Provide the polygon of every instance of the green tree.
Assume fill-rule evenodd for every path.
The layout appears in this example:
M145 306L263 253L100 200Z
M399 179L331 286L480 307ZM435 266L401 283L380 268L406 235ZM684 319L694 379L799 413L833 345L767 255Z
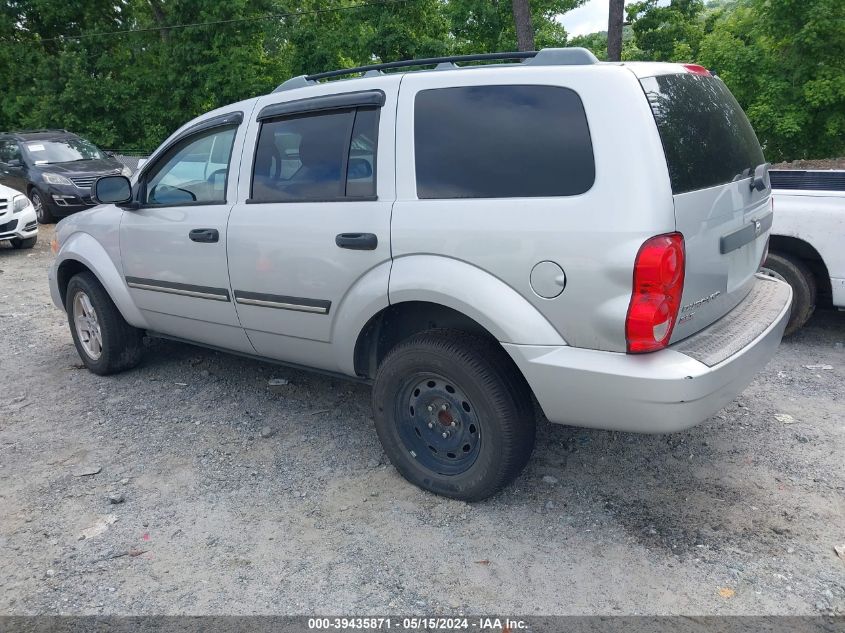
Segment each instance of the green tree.
M455 53L465 53L508 51L517 50L517 41L511 0L450 0L444 5L454 43ZM562 46L566 40L565 30L558 20L560 15L583 4L585 0L530 0L531 19L536 47Z
M637 47L641 50L644 58L657 61L693 61L697 53L700 42L704 34L703 28L704 24L699 18L704 8L703 0L672 0L669 6L661 6L657 4L658 0L643 0L627 6L628 20L632 25Z
M845 38L845 4L839 0L746 0L724 10L713 22L712 31L701 41L700 62L716 70L746 110L770 160L829 157L845 154Z

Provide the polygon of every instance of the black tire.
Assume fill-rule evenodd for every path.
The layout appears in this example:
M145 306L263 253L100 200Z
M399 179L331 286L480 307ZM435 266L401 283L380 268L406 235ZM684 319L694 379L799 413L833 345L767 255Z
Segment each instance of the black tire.
M37 189L34 188L30 190L29 197L32 204L36 212L37 221L41 224L50 224L55 223L56 218L48 207L43 197Z
M15 238L9 241L14 249L30 249L34 247L37 242L37 235L30 238Z
M536 424L529 387L504 350L494 341L457 331L438 329L420 333L399 344L386 355L377 372L373 390L373 409L376 429L386 454L397 469L409 482L437 494L467 501L482 500L494 494L517 477L528 461L534 447ZM440 431L454 432L454 436L442 442L471 440L460 446L464 453L441 446L440 454L429 442L439 443ZM432 387L422 395L414 385ZM450 406L449 401L459 395L458 401ZM470 436L474 425L477 437Z
M785 336L791 335L804 326L814 312L817 292L817 285L814 275L805 262L794 256L778 253L770 252L763 266L763 273L771 271L775 277L779 277L788 283L793 291L793 297L790 318L784 332Z
M127 323L122 316L104 288L91 272L81 272L70 279L67 289L65 304L73 340L82 361L91 372L100 375L108 375L132 368L140 362L142 354L142 332ZM95 312L101 340L101 349L99 357L92 356L86 349L74 321L75 301L79 293L83 293L89 300Z

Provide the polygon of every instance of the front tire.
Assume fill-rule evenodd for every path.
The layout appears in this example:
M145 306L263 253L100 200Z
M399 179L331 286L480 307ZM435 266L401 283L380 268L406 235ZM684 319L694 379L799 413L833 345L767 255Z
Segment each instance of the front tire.
M37 219L40 224L48 224L55 223L56 219L55 217L47 206L40 192L36 189L31 189L29 197L35 211Z
M793 295L790 318L784 332L784 336L791 335L804 326L814 312L816 300L817 288L815 277L807 265L801 260L795 257L778 253L770 252L762 268L762 272L781 279L786 282L792 287Z
M37 242L37 235L30 238L15 238L9 241L14 249L32 249Z
M99 375L108 375L132 368L140 361L142 353L142 333L125 321L106 291L94 275L88 271L73 276L68 284L65 302L72 336L79 355L86 367L92 372Z
M503 349L494 341L466 333L448 330L430 330L416 335L394 347L379 366L373 390L373 407L376 430L386 453L395 467L409 482L437 494L467 501L476 501L489 497L516 478L530 458L535 439L535 422L530 389Z

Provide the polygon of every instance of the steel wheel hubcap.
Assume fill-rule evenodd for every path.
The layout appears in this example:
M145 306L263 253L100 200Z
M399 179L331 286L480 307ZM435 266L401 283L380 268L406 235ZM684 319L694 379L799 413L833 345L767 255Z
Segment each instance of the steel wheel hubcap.
M81 290L74 295L73 304L73 320L80 345L91 359L98 360L102 353L103 346L101 329L96 312L87 294Z
M401 390L397 403L397 417L400 439L411 456L424 467L443 475L456 475L467 471L477 459L481 444L481 427L475 408L466 395L453 381L436 374L418 375L408 378Z

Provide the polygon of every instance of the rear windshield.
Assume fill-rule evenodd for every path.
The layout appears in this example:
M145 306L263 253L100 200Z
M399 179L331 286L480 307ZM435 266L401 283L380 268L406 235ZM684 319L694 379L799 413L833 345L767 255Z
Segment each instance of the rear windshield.
M721 80L714 77L691 74L673 74L644 78L640 80L650 103L662 141L674 194L710 187L729 182L753 172L754 168L765 162L758 140L747 118L736 100Z

